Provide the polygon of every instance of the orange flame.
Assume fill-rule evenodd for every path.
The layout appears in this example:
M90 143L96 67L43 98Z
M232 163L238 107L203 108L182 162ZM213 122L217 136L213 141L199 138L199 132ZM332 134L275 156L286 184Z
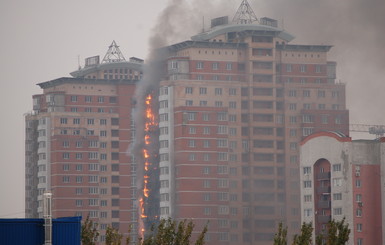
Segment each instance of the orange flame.
M143 149L144 167L143 192L143 197L139 199L141 215L139 216L143 219L148 217L145 213L144 203L144 198L148 198L150 194L150 189L148 188L149 178L148 172L150 169L151 163L150 154L149 150L145 148ZM155 116L152 109L151 105L152 97L151 95L148 95L145 100L146 109L145 110L145 120L144 129L145 133L144 138L144 142L146 146L151 144L151 136L150 131L152 126L156 125ZM141 228L142 237L145 231L145 228Z

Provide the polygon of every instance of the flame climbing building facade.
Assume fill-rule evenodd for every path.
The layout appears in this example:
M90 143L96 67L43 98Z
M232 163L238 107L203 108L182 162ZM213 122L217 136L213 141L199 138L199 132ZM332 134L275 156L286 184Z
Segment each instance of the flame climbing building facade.
M303 138L315 132L333 130L348 134L349 114L345 104L345 85L336 82L336 63L328 60L327 55L332 46L325 45L301 45L289 44L295 37L278 27L276 20L262 17L258 22L236 20L229 24L226 16L213 20L211 29L195 36L190 40L167 47L167 77L160 82L159 100L160 214L162 218L171 217L177 219L193 218L197 233L209 220L209 229L206 239L207 244L271 244L279 223L284 222L289 228L289 239L299 231L301 224L299 158L299 144Z

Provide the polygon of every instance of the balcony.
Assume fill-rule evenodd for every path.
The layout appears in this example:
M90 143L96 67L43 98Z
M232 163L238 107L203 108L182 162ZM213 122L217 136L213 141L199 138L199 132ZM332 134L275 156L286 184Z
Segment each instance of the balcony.
M330 215L328 216L321 215L317 216L317 223L327 223L331 221L331 217Z
M323 208L321 209L330 208L331 204L331 202L329 201L319 201L318 204L318 208Z
M317 187L316 190L318 194L323 193L329 193L331 192L331 188L328 186L324 187L326 186L319 186L321 187Z
M317 176L317 180L330 180L330 176L331 176L330 172L321 172L323 173L318 173Z

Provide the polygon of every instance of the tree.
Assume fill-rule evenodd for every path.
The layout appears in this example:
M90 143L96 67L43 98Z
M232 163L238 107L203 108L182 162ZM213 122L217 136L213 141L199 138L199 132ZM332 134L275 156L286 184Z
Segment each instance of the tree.
M169 219L162 219L157 227L153 226L151 228L151 234L143 240L140 239L140 244L143 245L191 245L190 239L195 225L192 221L185 220L180 222L172 221L170 217ZM199 235L197 239L194 244L197 245L204 245L204 238L207 231L207 224Z
M312 223L305 223L305 221L302 225L301 230L301 234L297 235L294 236L293 241L293 245L311 245L312 243L312 234L313 230Z
M316 244L319 245L323 245L325 240L326 240L326 245L345 245L348 241L351 230L349 229L349 225L345 222L345 218L344 218L340 221L335 221L334 219L330 221L329 222L327 226L327 234L325 235L321 235L323 234L318 235L316 239Z
M123 235L116 229L109 225L108 224L106 231L106 245L121 245L121 241L123 237Z
M81 229L81 236L82 244L85 245L94 245L97 240L99 236L99 233L97 229L98 224L89 219L89 217L88 215L86 219L83 223Z
M287 225L284 229L283 227L283 223L281 221L279 224L278 233L275 234L274 239L274 245L287 245Z

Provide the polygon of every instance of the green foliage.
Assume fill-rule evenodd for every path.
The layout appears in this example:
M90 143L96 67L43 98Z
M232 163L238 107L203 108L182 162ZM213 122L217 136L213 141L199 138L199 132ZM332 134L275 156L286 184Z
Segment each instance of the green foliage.
M312 243L312 234L313 230L312 223L305 223L305 221L302 225L301 230L301 234L297 235L294 236L292 245L311 245Z
M109 225L107 226L106 235L106 245L121 245L121 241L123 237L123 235L119 233L119 231L111 226Z
M335 221L334 219L329 222L327 228L328 228L326 238L326 245L344 245L348 242L349 238L349 235L351 231L348 224L344 222L346 221L344 217L341 221ZM322 244L322 241L324 238L323 234L316 238L320 243L316 243L318 244Z
M85 245L94 245L97 240L99 236L99 233L97 229L98 224L89 219L89 217L88 215L86 219L83 223L81 229L81 236L82 244Z
M274 239L274 245L287 245L287 225L284 229L283 227L283 223L281 221L279 224L278 233L275 234Z
M162 219L157 227L152 226L151 230L151 234L142 241L140 238L140 244L143 245L191 245L190 240L195 224L191 221L187 222L187 220L181 221L180 222L172 221L170 217L168 220ZM196 240L195 245L204 245L204 237L207 231L207 224L198 237L197 242Z

